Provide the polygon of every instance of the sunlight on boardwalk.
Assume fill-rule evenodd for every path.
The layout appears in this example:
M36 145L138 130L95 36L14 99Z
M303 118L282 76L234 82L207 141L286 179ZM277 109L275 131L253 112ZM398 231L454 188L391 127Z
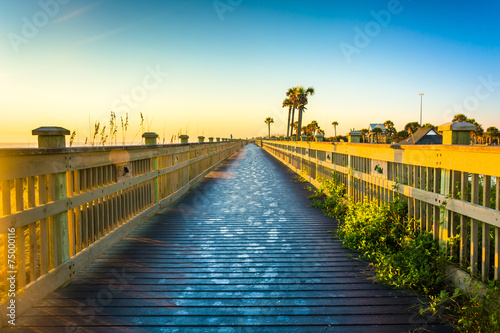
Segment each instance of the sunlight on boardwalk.
M418 317L409 311L409 304L419 303L417 297L409 292L393 290L375 283L364 272L366 264L348 257L352 252L342 248L340 241L334 240L328 230L335 228L334 222L312 207L305 196L302 184L291 181L291 174L258 147L249 145L216 170L170 209L142 226L76 276L69 285L52 293L18 320L23 331L52 332L248 332L319 332L323 331L346 332L404 332L421 327L437 332L449 332L447 328Z

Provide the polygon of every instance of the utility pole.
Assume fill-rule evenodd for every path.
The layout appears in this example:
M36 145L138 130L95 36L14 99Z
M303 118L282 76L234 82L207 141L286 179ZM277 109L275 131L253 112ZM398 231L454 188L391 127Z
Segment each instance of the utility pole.
M422 127L422 98L424 94L425 93L419 93L420 97L421 97L420 100L420 127Z

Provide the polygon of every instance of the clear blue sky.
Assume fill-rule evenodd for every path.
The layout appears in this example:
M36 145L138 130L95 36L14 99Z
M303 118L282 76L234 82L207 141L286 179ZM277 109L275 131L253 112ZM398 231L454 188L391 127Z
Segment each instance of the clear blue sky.
M128 112L130 119L129 142L137 132L141 111L151 124L148 129L168 138L182 130L192 136L250 137L266 134L265 117L274 117L273 133L284 133L286 110L280 107L287 89L296 85L313 86L316 91L304 116L304 121L317 120L328 136L333 134L332 120L339 121L338 134L344 134L352 128L366 128L369 123L393 120L399 130L408 122L418 120L420 103L418 93L423 92L423 121L439 125L451 120L455 113L465 113L483 125L500 127L500 3L496 1L379 1L254 1L224 0L218 1L40 0L1 0L0 5L0 107L2 118L0 125L0 141L31 141L31 130L42 125L57 125L78 131L81 142L89 133L89 119L108 123L110 109L121 116Z

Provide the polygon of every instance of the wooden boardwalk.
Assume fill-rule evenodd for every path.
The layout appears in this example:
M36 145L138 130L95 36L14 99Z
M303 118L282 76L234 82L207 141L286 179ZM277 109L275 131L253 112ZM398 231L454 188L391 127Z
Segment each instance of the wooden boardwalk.
M451 332L450 328L417 316L410 306L419 303L417 296L409 292L391 289L373 282L366 270L367 264L351 258L355 254L343 248L329 231L335 229L335 221L327 218L317 209L311 207L302 183L294 182L290 172L261 149L250 144L216 170L170 209L140 227L86 269L75 276L70 284L52 293L17 320L17 328L25 332L319 332L327 331L338 332Z

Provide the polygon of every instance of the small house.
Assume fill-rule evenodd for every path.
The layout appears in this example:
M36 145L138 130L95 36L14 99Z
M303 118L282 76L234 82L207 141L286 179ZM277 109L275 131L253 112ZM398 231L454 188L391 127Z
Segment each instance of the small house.
M383 124L381 123L373 123L369 125L369 142L374 143L372 142L377 142L377 143L381 142L385 142L385 139L387 130Z
M438 144L442 144L442 135L435 131L435 129L431 127L419 128L413 135L408 138L397 143L400 145L421 145Z

